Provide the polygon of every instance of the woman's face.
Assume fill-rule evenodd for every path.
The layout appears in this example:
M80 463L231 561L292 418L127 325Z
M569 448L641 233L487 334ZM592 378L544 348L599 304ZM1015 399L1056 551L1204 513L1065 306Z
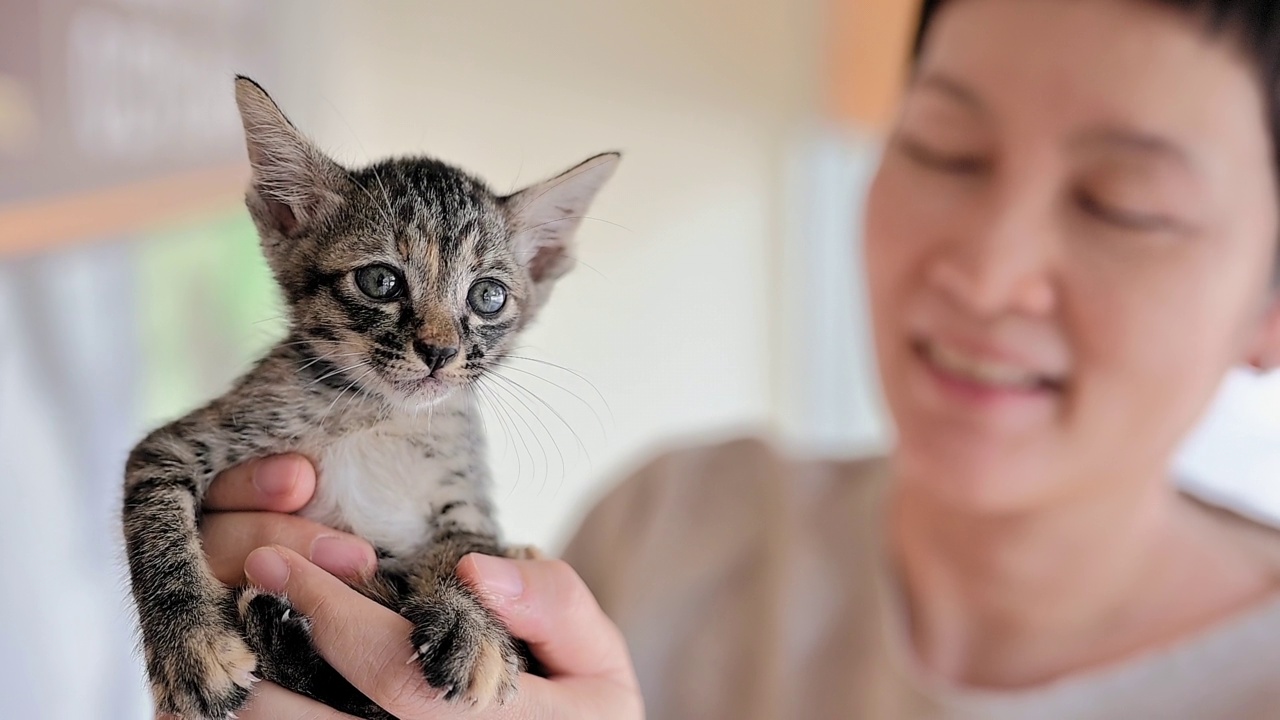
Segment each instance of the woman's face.
M952 0L937 17L869 195L866 248L880 372L899 436L895 458L900 479L945 501L985 512L1017 512L1085 493L1137 491L1162 475L1170 457L1232 364L1276 347L1269 285L1278 231L1273 155L1257 78L1228 38L1210 39L1195 21L1155 3L1104 1Z

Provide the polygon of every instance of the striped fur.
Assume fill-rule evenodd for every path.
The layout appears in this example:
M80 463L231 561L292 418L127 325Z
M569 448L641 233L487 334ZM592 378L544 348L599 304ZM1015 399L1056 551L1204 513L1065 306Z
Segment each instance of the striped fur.
M320 474L316 496L302 515L369 539L380 550L380 573L357 589L409 618L425 678L448 697L481 704L503 700L513 694L524 655L503 626L453 574L466 552L507 553L494 520L480 421L469 390L504 354L542 306L554 281L573 265L568 246L590 201L615 169L617 154L599 155L558 176L506 197L495 196L482 182L451 166L425 158L395 159L352 171L327 158L293 127L262 88L242 77L235 86L254 175L245 199L289 311L290 333L223 396L148 435L131 453L126 468L123 520L133 594L139 617L146 663L158 708L194 720L225 719L246 702L256 677L264 677L361 717L388 717L321 660L311 646L307 620L289 608L287 600L247 588L227 588L215 580L198 540L202 498L216 474L248 459L297 451L315 460ZM355 271L377 263L394 269L402 294L387 302L362 292ZM481 279L496 281L507 291L501 310L485 316L467 302L470 288Z

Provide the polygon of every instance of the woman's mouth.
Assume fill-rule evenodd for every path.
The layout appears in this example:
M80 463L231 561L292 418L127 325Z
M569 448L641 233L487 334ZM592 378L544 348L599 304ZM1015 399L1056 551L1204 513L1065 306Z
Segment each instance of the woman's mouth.
M933 341L919 340L912 344L916 354L933 370L946 378L987 390L1020 393L1061 390L1065 382L1065 376L1026 365L994 358L988 355L970 352L955 346Z

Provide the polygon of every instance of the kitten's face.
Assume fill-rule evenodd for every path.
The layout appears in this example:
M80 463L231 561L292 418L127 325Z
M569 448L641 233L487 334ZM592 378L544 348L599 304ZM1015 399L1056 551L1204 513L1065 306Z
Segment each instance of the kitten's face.
M513 229L502 204L480 185L449 168L427 161L395 161L351 175L358 190L332 224L302 241L286 262L297 270L280 273L292 310L296 335L311 340L316 351L345 381L407 403L436 400L453 388L474 380L510 348L515 334L537 310L532 277L516 257L512 241Z
M254 176L247 202L262 235L264 252L285 294L296 341L307 343L316 361L305 370L318 382L376 393L396 405L412 408L429 404L478 378L509 352L517 333L536 315L555 280L571 268L568 245L591 199L616 166L617 154L599 155L557 177L503 198L493 195L484 184L457 169L429 159L394 160L351 172L324 157L292 128L266 94L248 79L237 80L237 98L244 118Z

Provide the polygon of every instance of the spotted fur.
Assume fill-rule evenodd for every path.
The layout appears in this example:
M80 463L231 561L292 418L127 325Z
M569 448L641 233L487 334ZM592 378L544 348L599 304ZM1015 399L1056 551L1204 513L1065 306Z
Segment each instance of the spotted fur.
M324 662L311 647L308 621L282 599L251 588L228 589L217 581L203 556L199 533L203 495L217 473L252 458L297 451L315 460L320 474L316 496L302 515L371 540L380 552L379 574L357 588L411 620L412 638L425 678L449 698L484 704L509 699L524 661L519 644L453 571L461 557L470 552L523 555L526 550L504 547L494 520L479 417L470 393L474 382L491 370L544 304L554 281L571 268L570 242L590 202L617 165L617 153L599 155L556 177L507 196L494 195L481 181L451 166L426 158L393 159L353 171L326 157L293 126L259 85L240 77L235 86L253 172L245 202L258 228L263 250L288 306L290 333L223 396L150 434L131 453L126 468L123 517L132 589L139 616L145 659L158 709L194 720L222 720L244 705L258 676L266 678L360 717L389 717ZM390 268L403 294L379 301L360 288L359 270L374 265ZM480 279L505 287L506 301L499 311L483 315L469 299ZM380 273L361 276L380 293L390 281Z

